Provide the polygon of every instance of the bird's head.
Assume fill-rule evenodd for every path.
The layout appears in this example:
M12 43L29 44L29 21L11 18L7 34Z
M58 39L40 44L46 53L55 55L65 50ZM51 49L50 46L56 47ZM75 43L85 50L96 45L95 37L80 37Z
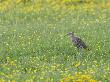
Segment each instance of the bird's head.
M72 32L70 32L66 34L69 36L72 37L74 36L74 33Z

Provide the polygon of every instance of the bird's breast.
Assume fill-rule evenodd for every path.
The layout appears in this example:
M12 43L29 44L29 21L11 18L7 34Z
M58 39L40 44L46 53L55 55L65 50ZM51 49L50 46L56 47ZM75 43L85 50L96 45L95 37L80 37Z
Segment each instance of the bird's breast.
M72 39L72 42L76 44L77 42L77 40L76 39Z

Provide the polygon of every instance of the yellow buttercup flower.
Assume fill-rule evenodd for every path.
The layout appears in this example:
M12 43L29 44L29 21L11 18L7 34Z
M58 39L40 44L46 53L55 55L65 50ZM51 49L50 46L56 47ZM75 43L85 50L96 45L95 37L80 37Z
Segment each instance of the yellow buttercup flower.
M79 67L81 64L81 62L77 62L79 63L75 64L75 67Z

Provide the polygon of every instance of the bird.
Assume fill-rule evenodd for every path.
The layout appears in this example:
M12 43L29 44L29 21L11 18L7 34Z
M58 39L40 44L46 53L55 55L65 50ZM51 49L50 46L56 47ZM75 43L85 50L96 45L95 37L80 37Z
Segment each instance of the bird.
M73 32L71 32L67 33L68 37L69 35L71 39L73 44L76 46L79 52L79 53L76 58L76 55L73 57L79 61L82 61L82 49L89 50L90 52L90 50L83 40L80 38L76 36L75 36Z
M88 50L90 50L83 40L80 38L76 36L75 36L73 32L69 32L68 34L67 32L68 37L69 35L72 41L73 44L74 42L74 44L77 48L79 50L83 49Z

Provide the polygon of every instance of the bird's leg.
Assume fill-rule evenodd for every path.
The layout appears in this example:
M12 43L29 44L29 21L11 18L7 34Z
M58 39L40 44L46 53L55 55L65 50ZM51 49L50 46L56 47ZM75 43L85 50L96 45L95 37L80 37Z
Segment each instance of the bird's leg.
M78 60L79 61L81 61L82 57L82 49L79 49Z

